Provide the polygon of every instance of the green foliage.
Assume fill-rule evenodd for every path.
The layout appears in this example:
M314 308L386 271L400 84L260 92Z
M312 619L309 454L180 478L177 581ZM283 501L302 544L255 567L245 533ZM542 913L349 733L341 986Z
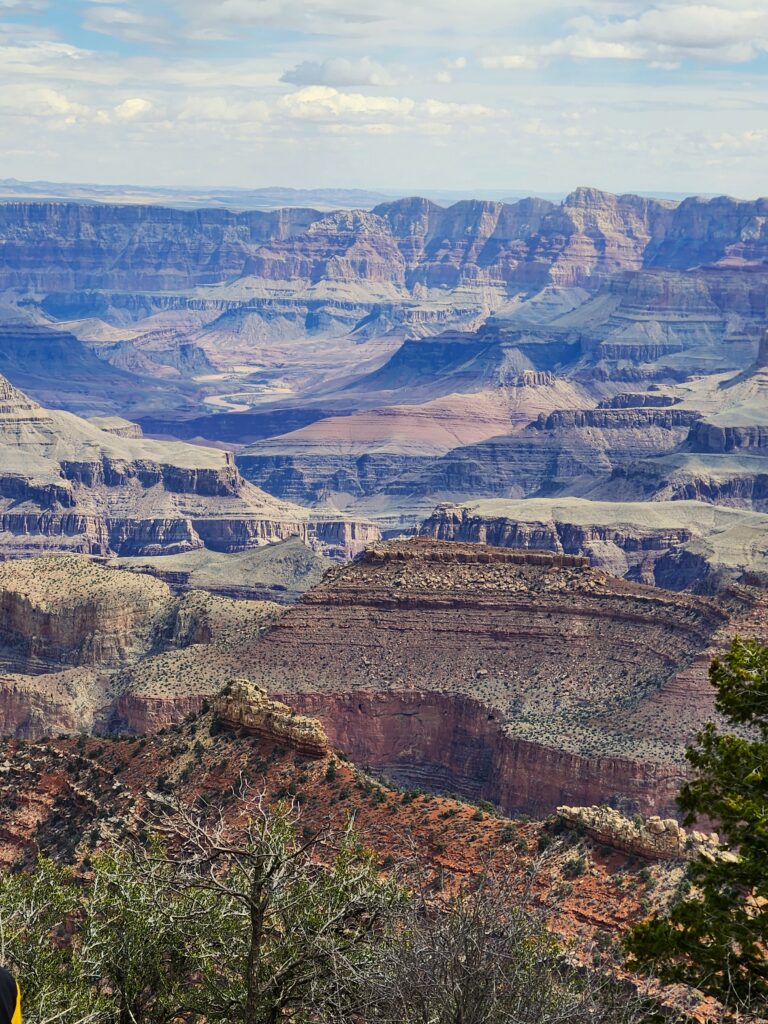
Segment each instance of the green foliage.
M191 888L215 894L221 910L214 946L226 950L226 959L219 957L217 970L202 979L196 1008L208 1021L223 1024L268 1024L286 1017L304 1022L330 1003L342 1008L353 1002L356 981L373 968L381 936L378 927L403 896L393 881L379 879L377 857L363 846L350 828L341 836L335 858L322 869L309 856L318 839L299 840L294 819L284 807L268 815L260 814L249 823L244 840L235 846L203 831L194 835L188 860L183 853L179 862ZM198 868L213 865L212 873Z
M63 941L66 923L78 914L80 906L78 890L70 873L47 860L41 858L33 872L0 875L0 963L6 964L23 982L25 1021L43 1021L60 1018L66 1021L95 1019L87 1013L89 994L77 971L73 970L72 948Z
M78 938L76 965L92 991L103 992L103 1020L136 1024L167 1024L178 1019L188 1005L188 979L205 964L210 937L221 919L222 906L208 893L175 885L174 870L164 859L160 848L155 848L153 856L136 861L126 850L112 850L93 860L94 875L85 895L85 921Z
M435 905L405 891L393 877L381 878L379 861L350 827L332 836L308 832L285 805L267 813L257 801L241 808L253 817L232 827L211 807L179 808L158 818L148 846L110 847L94 859L88 876L78 878L43 859L34 870L0 878L0 954L21 978L26 1024L234 1024L394 1024L475 1024L512 1020L526 1024L640 1024L635 1006L609 982L573 971L541 919L517 898L510 880L479 879L479 887L446 898L444 873L439 871L428 888L439 897Z
M733 1013L768 1011L768 825L768 647L736 639L726 657L713 661L709 678L717 690L716 707L732 723L751 727L751 738L719 732L713 723L708 723L687 755L696 775L682 790L678 801L690 825L701 814L717 822L722 845L719 857L701 857L690 866L691 893L677 901L666 918L657 917L637 927L627 943L632 965L645 970L656 969L664 981L688 983L719 999Z

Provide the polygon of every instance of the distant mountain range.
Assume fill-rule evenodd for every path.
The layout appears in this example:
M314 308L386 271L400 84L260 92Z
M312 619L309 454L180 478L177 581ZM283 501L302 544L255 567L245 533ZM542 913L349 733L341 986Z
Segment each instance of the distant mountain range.
M566 197L564 192L548 192L537 189L479 189L470 191L415 189L408 190L336 188L299 189L277 186L264 188L139 186L122 184L108 185L92 183L65 183L40 180L30 182L9 178L0 180L0 202L17 200L74 201L85 203L107 203L161 205L176 208L224 208L236 210L269 210L285 207L307 207L322 211L356 208L370 210L380 203L418 194L440 205L471 199L510 202L532 196L558 202ZM657 198L683 200L689 193L655 191L636 194Z

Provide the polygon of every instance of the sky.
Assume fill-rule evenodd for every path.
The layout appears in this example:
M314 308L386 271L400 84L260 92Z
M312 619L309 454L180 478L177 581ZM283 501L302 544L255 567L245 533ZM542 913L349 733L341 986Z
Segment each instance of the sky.
M755 196L768 194L768 0L582 0L91 0L0 0L0 178L176 186L353 187L415 192L421 190L566 192L581 184L616 191L667 191Z

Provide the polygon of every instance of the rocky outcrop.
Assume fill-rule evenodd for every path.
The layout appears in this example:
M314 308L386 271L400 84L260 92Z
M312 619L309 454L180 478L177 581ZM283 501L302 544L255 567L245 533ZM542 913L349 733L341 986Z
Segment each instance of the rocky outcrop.
M135 439L143 438L143 432L140 425L129 420L114 416L106 416L102 417L92 417L90 421L100 429L120 437L125 437Z
M236 679L229 682L222 693L213 704L214 711L221 726L225 728L244 731L296 751L304 757L322 757L330 751L328 737L317 719L297 715L285 704L269 698L264 690L244 679Z
M378 544L360 560L332 572L283 616L247 655L248 675L269 692L322 721L332 741L360 761L415 784L497 799L505 809L549 811L559 804L613 802L648 813L670 809L685 772L684 745L713 711L705 655L722 631L733 629L733 612L716 601L639 586L590 568L582 557L499 550L490 546L417 540Z
M643 431L649 428L659 428L665 430L689 427L699 419L699 414L693 410L659 409L652 407L619 407L613 406L609 408L578 410L556 411L548 415L541 415L534 425L535 429L552 431L567 428L595 428L599 430L628 430Z
M593 565L618 576L675 590L695 589L716 575L738 578L751 567L763 569L763 560L756 550L761 535L768 529L768 518L763 514L715 506L696 501L608 502L577 498L546 499L537 498L520 500L486 499L459 505L439 505L419 527L420 535L438 540L480 543L514 549L535 549L587 556Z
M110 574L86 558L60 555L42 558L11 561L0 564L0 660L16 672L51 671L64 663L70 665L113 667L148 653L156 639L155 634L170 600L170 591L164 583L147 577L129 576L123 586L116 587Z
M577 807L559 806L556 814L567 826L581 830L596 841L631 855L657 860L695 859L703 853L713 856L718 848L718 834L706 834L699 831L686 832L674 818L663 819L656 815L645 820L630 819L613 808L605 806Z
M742 451L755 451L761 454L768 454L768 412L766 412L766 424L722 425L704 421L695 423L691 428L687 441L686 448L694 452L713 453L730 453Z
M643 458L676 450L688 437L690 426L699 416L690 410L650 408L570 409L543 413L525 430L495 437L481 443L455 448L417 473L405 473L385 485L386 494L423 496L434 495L520 497L580 492L601 478L607 478L618 468Z
M598 409L660 408L667 408L680 403L681 399L660 393L648 391L639 393L621 393L598 404Z
M231 453L178 442L168 443L102 430L97 425L67 413L44 409L0 376L0 556L28 555L56 549L100 555L149 556L207 547L217 551L241 551L298 536L322 552L337 558L352 557L368 542L380 536L374 526L351 519L322 516L311 522L306 508L276 501L241 477Z

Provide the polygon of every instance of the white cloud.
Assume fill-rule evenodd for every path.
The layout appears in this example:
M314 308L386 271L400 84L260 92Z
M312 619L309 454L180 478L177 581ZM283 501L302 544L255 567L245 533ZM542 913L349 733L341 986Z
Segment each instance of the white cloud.
M568 56L584 59L612 59L647 60L666 67L680 59L689 58L719 62L740 63L752 60L761 52L768 50L768 9L762 1L721 0L715 3L690 3L685 0L672 0L665 4L651 6L625 17L599 20L592 16L581 16L570 21L571 34L541 47L541 53L547 56Z
M417 112L428 118L446 121L460 121L477 118L487 118L493 116L494 111L485 105L437 101L439 100L429 99L418 105Z
M390 86L396 84L396 78L382 65L365 56L359 59L335 58L322 61L303 61L282 74L281 81L300 86L314 85L337 86Z
M233 124L250 125L268 120L270 113L268 104L262 101L234 101L230 97L214 96L198 96L187 101L179 115L180 120L200 124Z
M113 112L116 119L120 121L130 121L142 118L153 111L153 104L147 99L140 97L134 97L125 100L116 106Z
M480 63L483 68L494 70L524 70L536 68L538 64L537 60L531 54L516 53L512 54L490 55L485 55L480 58Z
M321 121L340 118L351 119L357 118L364 119L373 117L387 119L398 119L407 117L412 113L415 106L414 101L406 97L382 96L368 96L357 93L345 93L328 86L309 86L296 92L283 96L278 105L293 117L306 120Z
M60 125L71 125L92 114L87 106L72 99L59 90L43 87L24 88L11 86L0 91L0 109L16 117L36 119Z
M468 59L464 56L459 56L452 59L447 59L443 61L443 69L435 74L435 80L443 84L447 84L453 81L455 71L464 71L468 65Z
M136 42L161 42L168 39L167 31L161 19L126 6L116 6L109 2L101 2L97 1L97 5L89 7L86 11L83 20L84 27L90 31Z

